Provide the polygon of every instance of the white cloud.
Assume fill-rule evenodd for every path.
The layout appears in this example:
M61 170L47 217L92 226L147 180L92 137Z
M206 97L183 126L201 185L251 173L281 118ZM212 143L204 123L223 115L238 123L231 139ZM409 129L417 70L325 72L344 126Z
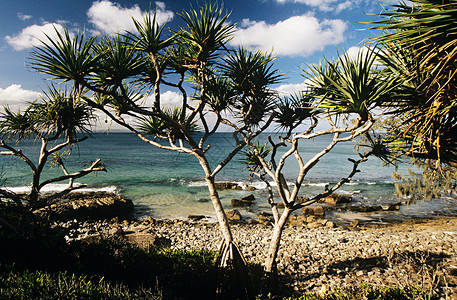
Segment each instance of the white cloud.
M309 85L308 81L302 81L304 82L293 84L285 84L281 85L276 88L275 87L275 91L279 93L280 96L285 96L290 95L303 91L307 89Z
M2 111L4 105L8 105L13 111L17 111L21 107L26 107L28 101L33 101L40 97L41 93L35 91L23 89L21 85L17 84L13 84L4 89L0 88L0 106Z
M19 12L17 15L18 17L21 21L25 21L32 18L32 17L33 16L29 15Z
M60 33L63 33L64 29L63 26L57 23L47 23L43 25L32 25L23 29L19 34L12 36L6 36L5 39L8 44L18 51L30 48L36 46L40 44L40 40L47 41L46 35L48 35L51 39L55 39L57 37L56 30Z
M166 92L160 94L160 101L161 107L172 107L181 106L182 104L182 94L178 92L172 91L166 91ZM142 103L141 102L141 106L146 107L152 107L154 100L154 95L150 94L152 95L145 96Z
M250 49L269 51L273 50L279 56L307 56L329 45L334 45L344 41L344 34L347 28L347 24L343 20L337 19L331 20L325 19L321 21L311 14L306 14L299 16L294 16L283 21L273 24L268 24L264 21L257 22L257 21L244 20L241 25L242 28L235 33L235 37L231 42L232 45L242 45Z
M104 33L109 34L124 30L135 31L135 27L132 18L134 18L141 21L146 13L142 11L138 5L135 5L130 8L123 8L120 4L107 0L95 1L87 12L88 20L95 25L96 29ZM172 11L166 10L164 2L156 2L157 10L156 19L159 24L163 24L171 20L174 15Z
M162 94L161 95L161 105L164 106L168 106L172 107L181 106L182 104L182 94L177 92L172 91L168 91Z
M362 48L357 46L353 46L348 49L345 54L346 55L352 59L356 59L360 52L366 53L368 49L365 47Z

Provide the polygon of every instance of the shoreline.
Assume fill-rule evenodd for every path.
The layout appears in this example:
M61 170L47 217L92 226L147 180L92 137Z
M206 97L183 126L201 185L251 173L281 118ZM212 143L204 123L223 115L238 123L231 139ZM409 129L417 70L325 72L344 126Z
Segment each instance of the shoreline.
M284 231L278 256L278 268L281 280L298 294L314 291L320 292L358 285L364 282L377 286L413 284L432 284L433 275L441 276L445 275L448 281L448 293L457 297L457 217L441 217L437 218L407 221L396 224L387 224L379 226L358 226L349 230L342 227L309 229L301 227L288 226ZM222 239L217 224L201 222L186 222L177 220L159 221L151 219L118 222L106 221L67 222L59 224L74 234L68 239L79 238L91 241L93 237L123 236L143 247L153 245L186 250L207 248L216 252ZM233 235L247 261L260 263L264 261L272 230L270 225L241 223L232 225Z

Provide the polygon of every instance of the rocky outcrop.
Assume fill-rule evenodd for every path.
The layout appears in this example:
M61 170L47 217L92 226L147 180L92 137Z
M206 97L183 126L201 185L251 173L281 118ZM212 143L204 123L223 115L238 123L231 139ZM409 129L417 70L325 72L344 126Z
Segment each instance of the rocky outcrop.
M111 193L101 192L94 192L90 193L71 193L59 199L58 202L33 212L38 216L55 220L67 220L71 219L84 220L99 220L115 218L126 219L132 218L134 205L132 201L124 196Z
M351 205L346 208L350 211L361 212L366 212L387 211L396 211L400 209L401 203L393 203L395 204L381 205L363 205L365 204L359 205Z
M316 228L325 227L332 228L336 225L334 223L326 219L320 218L318 218L313 215L305 216L307 215L291 215L288 221L288 225L291 227L303 227L311 229Z
M240 190L244 189L237 183L233 182L216 182L215 185L216 189L221 190L231 189L232 190Z
M352 201L352 196L350 195L344 195L333 193L328 196L320 200L320 202L323 202L329 204L336 205L344 203L348 203Z
M241 198L231 198L231 203L232 207L247 207L253 205L255 202L255 198L253 194L250 194L246 196Z
M241 213L237 210L228 210L226 213L226 215L229 221L232 222L237 222L242 220L242 218Z
M307 207L303 207L302 211L304 215L308 215L323 216L325 215L325 211L323 207L321 206L305 206Z

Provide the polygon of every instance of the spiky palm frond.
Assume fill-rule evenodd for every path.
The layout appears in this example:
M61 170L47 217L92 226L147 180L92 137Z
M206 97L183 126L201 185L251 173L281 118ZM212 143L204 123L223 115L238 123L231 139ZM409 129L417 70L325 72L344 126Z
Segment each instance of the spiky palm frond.
M104 37L94 48L100 59L93 76L93 83L97 86L110 89L110 88L115 89L121 87L126 79L131 79L143 73L145 69L145 59L141 52L137 51L122 35L119 34L113 37Z
M196 95L196 99L202 100L210 107L213 112L218 113L230 108L234 104L236 94L232 87L230 80L228 78L224 77L219 74L210 77L206 83L205 88L205 96L203 100L201 95ZM202 88L197 83L194 88L198 91Z
M138 38L136 38L132 41L132 45L137 49L141 51L145 52L149 55L156 55L162 50L173 44L173 40L172 37L166 38L164 39L162 34L164 26L159 26L159 25L156 19L157 11L155 11L152 15L150 10L149 13L145 15L142 22L135 19L133 19L134 24L138 32ZM131 36L137 36L132 34L131 34Z
M188 128L185 128L183 124L187 124L188 117L187 114L183 123L180 122L180 119L182 111L182 107L165 107L162 111L166 118L160 118L162 117L156 116L152 116L146 117L141 120L137 123L137 129L144 134L155 135L165 135L173 139L182 139L183 137L182 129L186 130L190 133L197 133L200 129L196 121L191 122ZM177 123L179 125L171 124L173 123L168 121L165 119L167 118Z
M71 35L66 28L62 34L55 28L56 35L56 39L52 39L50 36L46 35L47 41L41 41L41 45L33 49L31 53L31 67L37 72L49 75L54 78L66 81L74 81L78 86L82 83L85 77L89 75L95 68L99 59L99 54L94 53L93 49L96 38L94 37L86 39L84 33Z
M401 120L401 128L396 139L410 146L409 154L418 157L436 159L443 162L457 165L457 158L456 154L457 140L448 134L457 132L457 93L455 87L457 83L457 41L454 25L457 21L457 3L453 1L425 1L403 2L389 8L383 13L384 19L375 23L374 29L382 31L375 41L381 44L385 53L383 63L387 65L386 74L402 79L403 83L396 96L384 104L391 114Z
M2 136L15 137L17 141L33 136L37 134L45 138L55 139L63 135L71 140L75 138L78 132L89 133L95 117L93 114L92 109L81 102L75 100L75 95L64 90L60 90L52 86L44 94L39 101L31 102L24 112L13 113L7 106L4 112L0 117L0 125L2 129Z
M222 71L222 75L230 79L231 88L237 95L236 100L233 104L233 108L237 117L241 119L241 122L249 126L258 126L265 117L275 109L275 103L277 95L269 86L280 82L283 76L277 69L273 69L272 63L274 59L271 54L267 54L261 51L252 52L243 48L239 48L224 59L220 66Z
M313 103L314 99L312 96L305 92L299 92L301 93L296 93L288 97L282 98L277 104L277 108L275 116L275 122L277 123L280 130L287 130L296 128L299 125L305 120L309 118L318 111L315 108Z
M184 44L185 54L186 60L193 64L203 63L205 64L214 60L217 54L216 52L224 48L224 44L229 41L234 30L234 25L227 22L229 14L223 14L223 9L210 4L206 4L199 9L199 11L195 10L178 14L187 26L176 34L180 37L179 42Z
M138 106L145 101L145 95L142 94L136 89L130 85L125 84L121 86L122 92L118 91L94 93L91 98L84 94L81 98L90 106L94 106L95 107L100 106L104 107L107 106L111 108L119 115L127 113L134 107Z
M236 51L231 52L223 61L220 65L220 67L224 75L232 80L233 87L238 95L245 97L259 97L270 92L267 88L271 85L279 83L282 80L283 74L280 74L278 69L273 69L272 63L275 58L270 54L265 53L261 51L251 52L240 46Z
M166 127L165 122L161 119L157 117L151 116L149 116L137 122L137 128L142 134L149 135L159 135L163 134Z
M31 137L36 134L35 127L35 120L30 117L31 112L29 107L23 112L20 111L14 112L7 106L4 106L4 112L0 116L0 133L2 137L7 139L16 138L17 141L27 138Z
M250 170L248 171L255 172L259 172L263 167L261 162L259 158L265 159L269 154L271 152L272 148L265 144L260 145L259 140L255 140L251 145L246 147L241 153L242 157L240 161L246 165L244 166ZM255 152L256 150L259 154L259 156Z
M359 115L362 120L366 120L371 109L385 98L399 83L395 78L386 77L376 70L375 66L376 54L374 51L360 51L355 58L350 57L347 53L339 57L338 61L332 62L327 61L326 66L311 66L311 71L307 73L310 78L314 96L320 100L318 106L327 110L332 114L349 114L354 113Z
M378 133L374 132L371 133L367 132L361 141L361 147L366 148L368 152L380 159L380 160L386 164L395 165L398 160L399 162L399 154L398 147L401 145L397 145L391 141L388 135Z
M72 139L75 138L78 132L82 132L89 133L94 121L96 117L93 114L92 109L80 101L76 101L73 95L64 90L62 90L52 87L44 95L40 102L36 102L31 105L31 117L36 120L35 124L36 129L44 136L50 136L54 135L59 136L62 134L68 138Z
M277 98L276 95L263 95L259 97L239 98L234 105L234 107L237 111L235 112L235 116L239 118L241 123L248 126L252 127L256 127L260 126L261 122L265 121L265 117L273 113L276 107L276 102Z

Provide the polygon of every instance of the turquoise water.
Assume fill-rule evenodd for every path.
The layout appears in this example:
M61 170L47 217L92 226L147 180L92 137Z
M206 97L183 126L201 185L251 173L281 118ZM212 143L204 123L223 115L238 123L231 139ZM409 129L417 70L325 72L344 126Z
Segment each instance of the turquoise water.
M155 218L186 218L190 214L200 214L212 217L214 215L211 203L207 201L208 197L207 189L203 181L204 175L195 157L185 154L159 149L143 142L129 133L94 133L92 137L81 143L67 160L66 165L70 172L78 170L88 162L100 158L105 162L109 172L92 175L79 179L78 182L88 184L90 189L100 189L119 192L132 199L135 204L135 214L140 218L151 216ZM383 205L400 201L395 197L392 176L393 168L383 167L378 159L371 159L359 166L361 172L356 174L352 182L343 186L338 192L352 194L356 203ZM308 197L323 190L326 183L333 183L346 176L352 168L352 164L346 159L358 157L353 151L354 143L340 144L322 159L317 166L310 171L305 181L301 194ZM356 216L347 212L333 212L335 218L373 218L377 219L392 218L411 218L437 214L455 214L455 202L451 197L402 207L399 212L360 214ZM26 164L17 158L9 156L0 156L0 163L6 178L5 186L18 190L25 189L31 179L31 174ZM217 133L208 142L212 145L207 155L213 167L224 158L234 144L231 133ZM249 176L238 155L216 177L216 181L230 181L248 183ZM250 209L241 209L242 215L253 216L260 211L269 209L266 203L267 193L262 183L255 181L250 184L258 188L253 192L257 200L256 205ZM330 141L328 136L301 143L299 149L305 159L309 159L317 152L323 149ZM251 191L220 191L223 205L230 209L230 198L245 196ZM19 145L26 155L37 155L39 147L32 139ZM298 169L294 163L286 163L285 172L288 181L293 182ZM58 168L47 168L44 173L45 179L60 173ZM50 190L62 188L65 184L49 186ZM261 135L261 142L266 140L268 135ZM406 171L407 165L400 168Z

